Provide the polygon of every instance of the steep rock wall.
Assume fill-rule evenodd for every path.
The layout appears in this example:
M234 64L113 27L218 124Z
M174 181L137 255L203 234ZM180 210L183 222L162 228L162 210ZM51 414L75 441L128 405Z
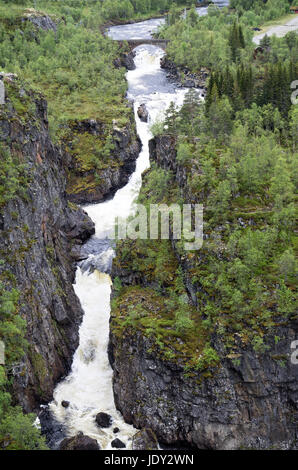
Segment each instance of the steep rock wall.
M136 160L141 149L141 143L136 133L132 109L129 124L120 127L115 119L111 129L104 123L98 120L92 120L76 121L68 123L68 129L63 140L66 158L67 178L67 192L69 200L78 203L97 203L112 197L116 191L127 183L136 166Z
M38 405L51 399L54 386L70 367L73 354L78 344L78 330L83 311L71 285L74 280L74 263L78 256L80 246L94 231L94 225L85 212L74 205L70 206L66 199L64 163L61 151L52 144L48 132L47 105L43 97L26 89L14 76L4 76L6 97L5 104L0 107L0 143L10 151L14 159L24 165L25 182L22 196L17 195L0 208L0 258L5 261L0 268L2 280L8 271L15 277L14 286L20 293L19 312L27 323L27 336L29 347L21 363L15 365L10 373L14 376L14 398L27 412L36 409Z

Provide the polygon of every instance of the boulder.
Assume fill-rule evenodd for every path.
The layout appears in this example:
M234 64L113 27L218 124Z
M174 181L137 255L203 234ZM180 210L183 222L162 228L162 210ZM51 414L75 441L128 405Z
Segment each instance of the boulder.
M64 439L60 444L59 449L60 450L100 450L100 446L96 440L89 437L80 432L78 435L73 437Z
M126 448L125 442L124 444L120 439L117 438L115 439L111 442L111 446L114 448Z
M25 9L24 16L21 21L30 21L35 26L39 29L41 29L45 31L54 31L56 34L57 28L57 23L48 15L39 12L31 8L30 8L26 10Z
M111 426L112 422L112 418L109 414L102 412L101 412L97 414L95 420L98 426L103 428L107 428Z
M128 53L121 53L121 55L117 58L114 61L114 66L117 68L123 67L127 69L128 70L135 70L136 68L136 64L135 66L134 59L135 53L132 51Z
M120 431L118 427L116 427L113 429L113 433L115 434L119 432Z
M156 436L152 430L148 428L144 428L133 436L132 445L132 450L158 450L158 442Z
M139 117L141 121L145 122L149 122L148 121L149 114L147 109L145 105L146 104L141 104L138 109L137 111L138 117Z

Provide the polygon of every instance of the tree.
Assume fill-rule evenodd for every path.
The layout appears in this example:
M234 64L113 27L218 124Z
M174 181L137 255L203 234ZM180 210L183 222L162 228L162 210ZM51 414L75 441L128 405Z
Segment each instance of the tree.
M294 278L296 274L297 276L297 261L292 249L287 249L289 250L284 251L282 255L280 256L278 264L280 272L283 276L286 283L289 278Z
M290 114L290 134L292 138L292 141L293 151L297 150L298 146L298 106L293 106L291 111Z
M213 137L220 141L224 141L228 136L231 132L233 123L232 122L233 109L227 97L223 97L223 98L215 100L211 105L209 109L208 116L208 125L209 131Z
M171 102L169 108L166 110L164 124L164 128L166 132L167 133L171 135L176 135L177 133L177 126L178 112L174 103L175 102Z

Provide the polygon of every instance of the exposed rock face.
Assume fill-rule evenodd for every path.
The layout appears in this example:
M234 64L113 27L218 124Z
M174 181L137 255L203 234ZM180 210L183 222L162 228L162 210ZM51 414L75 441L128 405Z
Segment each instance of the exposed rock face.
M213 378L207 379L198 373L190 378L185 377L185 370L178 364L162 361L155 353L149 353L153 346L150 341L139 333L127 334L120 343L112 338L115 361L113 365L114 371L114 390L116 406L122 413L126 421L140 428L151 427L161 443L175 445L188 443L202 449L228 449L251 448L264 449L275 448L282 449L297 448L297 366L291 365L289 359L285 367L278 364L272 357L284 357L288 354L289 342L297 336L297 325L291 329L280 331L284 339L278 347L274 345L274 338L272 338L272 355L258 357L250 350L244 351L239 365L234 365L232 360L222 357L221 369L213 372Z
M73 437L64 439L61 443L59 449L60 450L89 450L87 451L94 450L100 450L100 446L96 440L84 435L83 433L79 433L78 435Z
M27 9L23 18L21 19L24 21L29 21L33 24L39 29L40 29L47 31L51 31L49 30L56 32L57 30L57 23L48 15L38 12L33 9Z
M171 60L165 55L161 59L161 67L167 71L167 76L168 78L181 86L191 88L206 88L206 85L209 74L208 70L204 68L201 69L200 72L195 73L191 73L187 68L180 68Z
M107 129L104 123L97 120L87 120L83 121L76 121L70 124L70 134L66 141L66 156L65 165L68 170L68 177L67 192L69 200L79 204L99 202L103 201L113 196L116 191L127 183L136 166L136 160L141 149L141 143L136 134L135 127L133 122L123 128L118 127L117 120L114 121L112 130ZM105 140L108 134L112 136L111 143L111 148L105 158L101 157L101 167L95 169L93 164L89 167L81 164L81 153L77 159L76 146L76 139L87 142L91 154L96 152ZM133 121L133 113L131 113L131 118Z
M268 350L264 353L256 353L250 345L244 347L239 339L238 353L235 357L226 353L220 337L214 334L211 340L211 345L220 357L220 363L218 367L200 371L192 370L190 374L186 374L183 365L178 361L167 359L160 354L154 339L144 335L141 328L127 328L117 335L117 320L111 317L110 358L114 371L114 393L116 406L122 413L125 420L139 428L151 428L156 435L160 443L167 445L195 446L200 449L239 449L243 448L266 449L298 449L298 366L290 361L291 352L290 345L298 336L298 321L281 319L278 326L274 327L266 335L266 343ZM186 176L176 159L175 142L171 136L157 137L150 142L150 157L161 167L172 171L182 191L186 191ZM190 266L180 256L177 249L176 252L189 295L194 305L197 294L195 286L191 282ZM113 275L120 278L122 285L142 284L142 278L128 270L113 268ZM184 194L186 200L191 200L191 195Z
M70 367L73 354L78 344L78 329L83 313L72 286L74 278L74 263L81 243L94 233L94 225L85 213L78 207L70 207L66 199L65 190L65 174L63 168L63 157L59 149L53 146L48 134L47 108L45 100L40 96L25 89L17 80L6 84L6 103L0 109L0 141L8 147L14 157L25 165L24 172L28 181L23 197L17 196L9 201L1 210L0 238L1 258L6 260L0 271L9 270L16 278L16 288L21 292L20 313L27 323L27 338L29 342L29 348L22 362L14 368L14 396L16 401L27 411L35 410L41 402L46 402L51 399L54 386L61 377L66 374Z
M138 432L133 436L132 445L132 450L156 450L159 448L157 439L155 435L151 429L147 429L145 428Z
M145 104L141 104L138 109L137 112L138 115L141 121L146 122L148 122L148 115L149 117L148 111Z

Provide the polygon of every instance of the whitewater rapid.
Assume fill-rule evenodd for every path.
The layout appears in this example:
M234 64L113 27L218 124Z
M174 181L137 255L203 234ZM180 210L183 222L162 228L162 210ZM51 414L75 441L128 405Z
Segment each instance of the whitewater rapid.
M83 319L79 332L79 346L74 356L70 375L56 386L50 409L56 419L63 424L68 436L76 435L80 431L99 442L101 449L111 449L111 441L117 437L126 444L126 448L131 448L131 439L137 430L124 422L122 416L115 408L112 383L112 370L110 366L107 353L109 334L111 279L109 275L101 271L108 271L114 254L113 247L109 241L104 239L113 229L115 216L125 217L133 213L135 201L141 186L143 171L150 166L148 141L152 137L150 126L156 119L161 119L165 110L172 101L181 106L187 89L176 89L168 80L165 73L160 67L160 60L164 52L155 46L145 45L136 49L135 61L136 69L127 73L128 90L127 98L134 102L134 107L137 131L142 143L142 149L136 163L136 170L131 176L128 184L117 192L112 200L103 203L91 205L83 208L95 223L95 234L91 242L95 247L100 246L99 240L105 241L98 253L93 251L85 262L77 268L74 286L75 291L80 300L84 313ZM99 428L95 421L96 413L105 412L112 416L113 421L111 428ZM149 123L141 122L137 115L137 108L144 103L149 113ZM64 400L71 402L68 408L64 408L60 403ZM116 435L113 431L116 427L120 430ZM90 266L99 268L91 272Z

